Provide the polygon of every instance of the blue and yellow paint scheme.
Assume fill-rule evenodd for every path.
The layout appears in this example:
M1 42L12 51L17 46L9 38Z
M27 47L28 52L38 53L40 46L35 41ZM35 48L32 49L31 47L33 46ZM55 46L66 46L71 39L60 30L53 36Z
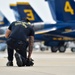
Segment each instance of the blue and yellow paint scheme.
M27 17L30 21L31 22L33 27L35 31L35 40L44 41L45 41L45 45L50 46L55 46L60 44L58 43L69 41L75 41L75 0L61 0L63 1L59 0L45 0L47 1L52 14L53 19L57 22L54 24L48 23L44 23L44 22L39 16L28 2L17 2L15 7L17 8L16 12L14 8L12 7L14 7L11 3L10 8L13 9L17 14L18 12L18 16L19 18L17 19L22 20L20 19L25 18Z
M6 42L5 33L7 29L10 24L10 22L8 20L0 10L0 51L5 51L6 49L6 45L7 47Z

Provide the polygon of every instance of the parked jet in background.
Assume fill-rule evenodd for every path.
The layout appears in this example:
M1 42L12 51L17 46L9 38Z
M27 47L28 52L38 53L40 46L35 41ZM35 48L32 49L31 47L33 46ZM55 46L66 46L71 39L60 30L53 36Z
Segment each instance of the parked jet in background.
M27 6L27 5L25 5L30 3L26 2L17 2L17 4L10 4L10 8L13 10L15 17L16 20L20 20L25 17L27 17L25 13L23 12L28 12L29 14L28 13L29 17L28 17L31 22L31 23L38 22L44 22L42 20L38 15L37 13L36 15L36 13L30 5L29 4L28 7L28 8L32 10L29 10L24 11L23 8L24 10ZM35 12L35 16L34 18L34 14ZM19 5L20 3L21 5L22 6ZM21 10L21 11L20 12L20 10Z
M59 1L55 0L45 0L48 1L49 7L52 13L53 18L56 22L56 24L46 23L43 22L33 9L28 2L17 2L16 6L15 7L17 8L16 12L12 5L10 5L10 9L11 7L17 14L18 12L18 14L20 18L19 20L21 20L23 18L27 17L31 22L35 31L35 39L40 41L44 41L44 43L46 46L50 46L51 47L51 51L53 52L57 52L58 49L60 53L61 52L65 52L66 48L65 42L70 41L75 41L75 33L74 35L75 31L75 23L74 21L75 17L73 17L74 13L75 5L74 7L75 2L72 0L66 1L68 0L62 0L64 1L58 0Z
M7 28L10 23L7 19L0 10L0 51L5 51L6 47L5 39L6 41L5 37L5 33L7 29Z

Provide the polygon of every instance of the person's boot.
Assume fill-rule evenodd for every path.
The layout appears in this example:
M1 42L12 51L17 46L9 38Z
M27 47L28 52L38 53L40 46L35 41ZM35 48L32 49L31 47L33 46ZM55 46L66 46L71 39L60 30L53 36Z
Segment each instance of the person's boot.
M19 53L15 53L16 62L19 67L21 67L23 64L21 56Z
M7 66L13 66L13 62L12 61L8 61L6 65Z

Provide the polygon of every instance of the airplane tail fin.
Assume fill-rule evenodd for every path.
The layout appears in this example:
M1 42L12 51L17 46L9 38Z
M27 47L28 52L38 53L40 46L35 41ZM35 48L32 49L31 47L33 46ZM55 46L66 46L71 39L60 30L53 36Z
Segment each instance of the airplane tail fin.
M10 23L1 11L0 12L0 27L3 26L8 26Z
M17 6L18 10L19 13L21 18L26 18L27 17L30 21L31 23L36 22L42 22L42 20L34 10L28 2L17 2Z
M7 29L10 24L10 23L1 11L0 12L0 43L3 42L5 42L6 38L5 37L5 33Z
M20 16L18 12L17 5L15 4L10 4L10 8L13 10L15 17L16 20L21 20Z
M75 0L61 0L63 1L59 0L45 0L48 1L49 7L50 9L54 20L59 21L65 21L63 22L73 21L71 22L75 21L75 11L74 13L75 7Z

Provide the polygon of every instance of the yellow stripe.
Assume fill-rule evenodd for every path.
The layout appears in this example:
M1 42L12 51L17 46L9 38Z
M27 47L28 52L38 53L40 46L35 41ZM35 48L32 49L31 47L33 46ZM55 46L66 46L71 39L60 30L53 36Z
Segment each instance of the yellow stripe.
M17 2L18 5L29 5L29 2Z
M45 32L35 32L35 34L43 34L47 32Z
M10 6L16 6L16 4L10 4Z
M4 24L4 22L0 22L0 25Z

